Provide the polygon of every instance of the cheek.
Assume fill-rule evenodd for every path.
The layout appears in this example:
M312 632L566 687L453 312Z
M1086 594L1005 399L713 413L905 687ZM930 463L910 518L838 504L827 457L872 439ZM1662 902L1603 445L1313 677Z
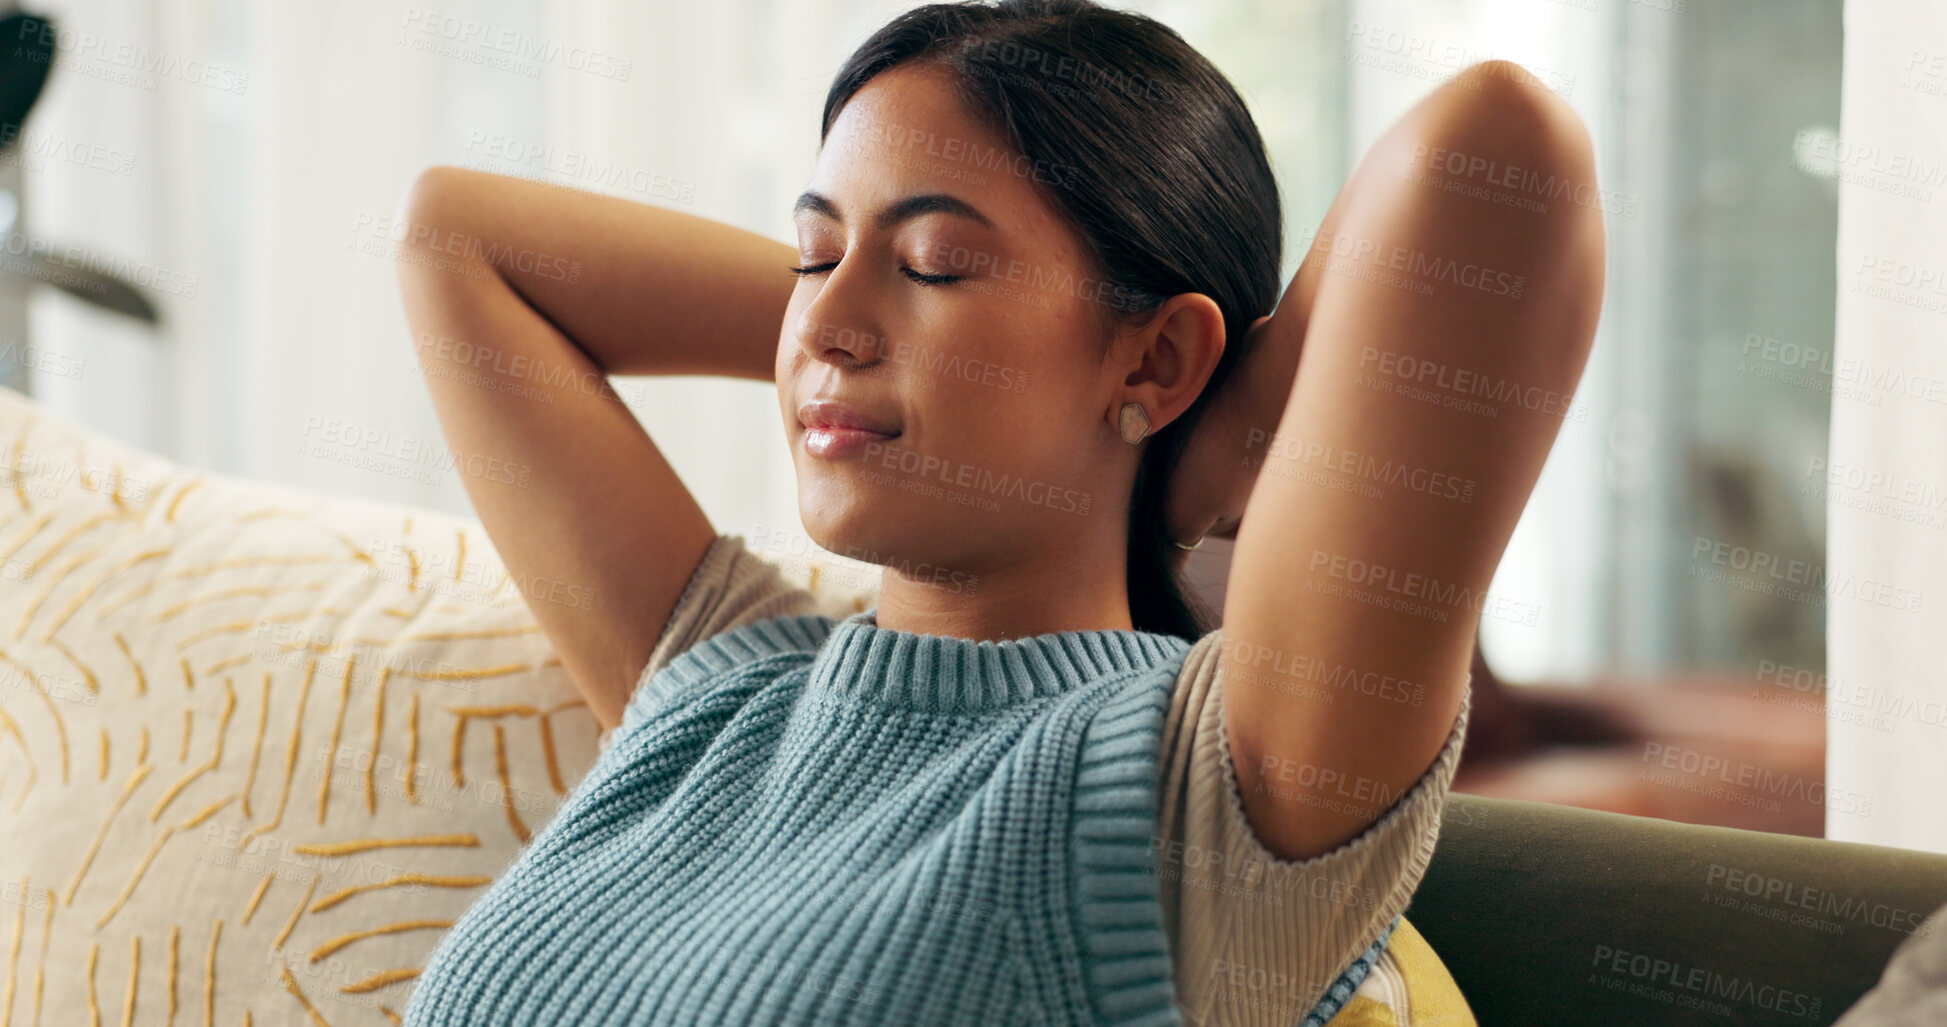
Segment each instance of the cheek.
M978 330L965 336L961 349L996 366L995 376L1005 373L1011 387L1031 395L1086 382L1102 373L1103 367L1089 333L1070 312L1039 293L1025 292L1019 298L1002 295L985 297L976 322Z
M980 361L963 360L956 376L937 375L938 387L916 393L926 418L925 451L948 462L1037 480L1073 478L1091 458L1091 401L1072 367L1016 350L995 351Z
M990 438L1007 435L1022 421L1039 417L1036 409L1046 398L1056 375L1038 346L1022 343L1029 336L1015 335L993 320L986 320L974 331L936 339L924 347L914 347L893 365L922 386L906 391L944 425L951 424L956 436Z
M932 351L949 357L943 370L930 375L940 383L929 394L933 404L958 407L953 420L986 425L989 436L1016 438L1032 433L1058 433L1065 438L1073 435L1080 424L1094 419L1091 408L1105 370L1092 341L1070 318L1034 308L1023 302L1001 299L991 302L985 316L969 322L975 330L940 339Z

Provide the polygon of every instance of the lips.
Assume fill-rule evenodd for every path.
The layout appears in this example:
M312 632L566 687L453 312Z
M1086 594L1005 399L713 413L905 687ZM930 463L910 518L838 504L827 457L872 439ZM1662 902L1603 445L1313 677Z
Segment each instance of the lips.
M799 421L808 429L823 430L855 430L892 438L901 432L887 420L867 413L859 409L834 400L819 399L806 402L798 410Z
M804 426L803 447L809 455L828 460L838 460L871 454L873 447L900 434L900 429L893 427L889 421L835 400L820 399L808 402L799 408L799 419Z

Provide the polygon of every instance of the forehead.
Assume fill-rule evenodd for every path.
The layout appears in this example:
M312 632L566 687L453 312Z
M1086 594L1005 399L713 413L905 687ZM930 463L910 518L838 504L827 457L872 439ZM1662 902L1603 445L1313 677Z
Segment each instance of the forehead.
M1036 165L972 112L958 94L954 74L935 65L907 63L873 76L842 108L818 156L809 187L837 202L848 224L904 196L930 192L945 193L965 200L988 216L1002 231L1042 234L1067 245L1056 211L1036 183L1050 177L1034 174Z
M848 131L847 120L851 134L866 128L868 121L899 123L910 129L950 131L961 138L999 147L1005 142L962 101L955 73L934 63L910 61L881 72L869 79L843 107L831 133L836 137ZM883 125L889 135L894 124Z

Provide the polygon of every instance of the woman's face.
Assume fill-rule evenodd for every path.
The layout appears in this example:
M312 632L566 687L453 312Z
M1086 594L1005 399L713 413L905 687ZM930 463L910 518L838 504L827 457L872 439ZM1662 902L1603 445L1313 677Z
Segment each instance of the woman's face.
M1141 359L1100 348L1108 325L1101 285L1084 262L1082 240L1055 213L1039 190L1064 179L1067 169L1033 164L966 113L943 71L908 63L877 75L842 108L795 212L802 276L788 306L774 371L799 485L800 513L811 536L826 549L955 593L974 591L978 578L1020 560L1088 542L1122 546L1136 449L1120 441L1114 426L1117 391Z

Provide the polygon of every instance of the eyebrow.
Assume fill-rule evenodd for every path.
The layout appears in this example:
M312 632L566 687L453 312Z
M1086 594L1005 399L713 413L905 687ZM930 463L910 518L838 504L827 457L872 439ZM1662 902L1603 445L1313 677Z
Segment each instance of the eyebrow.
M993 223L973 206L951 195L934 193L909 196L890 204L873 218L877 228L886 229L904 221L926 214L941 213L963 217L992 229ZM822 194L808 190L799 196L793 206L793 214L809 210L823 215L834 221L843 222L835 204Z

